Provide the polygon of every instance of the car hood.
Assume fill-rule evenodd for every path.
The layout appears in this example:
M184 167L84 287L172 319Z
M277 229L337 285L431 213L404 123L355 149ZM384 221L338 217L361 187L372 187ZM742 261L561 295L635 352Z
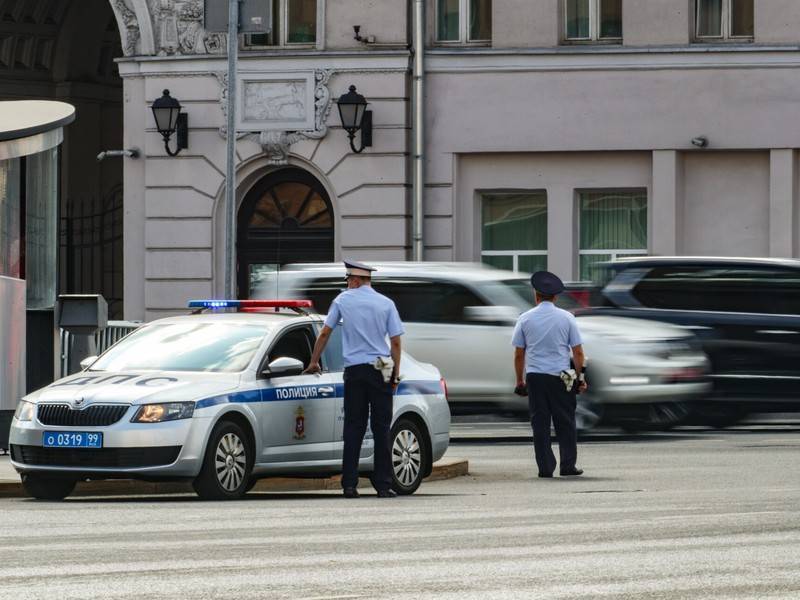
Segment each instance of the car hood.
M110 403L140 404L155 402L189 401L217 395L237 389L240 382L240 374L164 372L153 371L143 372L96 372L86 371L59 380L25 397L25 400L33 402L64 402L70 404L80 403L86 405L99 402Z
M661 340L688 339L694 337L690 332L677 326L662 322L643 319L611 316L587 316L576 316L578 327L582 334L586 334L590 336L617 337L633 342L647 342Z

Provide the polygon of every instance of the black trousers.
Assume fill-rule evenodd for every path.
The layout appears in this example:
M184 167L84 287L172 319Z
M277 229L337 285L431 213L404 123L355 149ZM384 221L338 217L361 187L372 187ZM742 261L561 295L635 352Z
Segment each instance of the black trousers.
M528 373L526 377L530 414L534 440L535 455L539 473L552 474L556 467L556 459L551 446L551 419L554 426L559 445L560 467L561 471L573 469L576 465L577 453L577 435L575 418L576 402L576 393L566 391L564 384L558 376L534 373Z
M382 374L371 365L365 364L347 367L344 372L344 425L343 436L344 440L342 484L344 488L357 487L359 458L368 418L374 439L374 469L371 480L373 486L377 491L389 490L392 481L391 472L391 455L389 433L393 411L393 394L391 384L384 382Z

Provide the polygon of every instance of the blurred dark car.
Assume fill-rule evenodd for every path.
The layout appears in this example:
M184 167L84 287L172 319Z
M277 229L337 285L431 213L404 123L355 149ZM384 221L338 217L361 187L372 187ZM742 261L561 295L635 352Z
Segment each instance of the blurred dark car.
M607 282L602 292L609 307L590 309L591 313L660 320L681 326L696 334L711 362L712 393L708 400L694 405L702 421L717 426L732 424L749 412L800 411L800 260L739 258L642 257L621 260L605 265Z

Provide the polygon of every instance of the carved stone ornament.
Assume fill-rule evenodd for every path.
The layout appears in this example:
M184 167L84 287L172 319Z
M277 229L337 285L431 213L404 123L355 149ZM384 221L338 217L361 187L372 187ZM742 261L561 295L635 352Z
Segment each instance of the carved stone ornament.
M211 33L206 32L203 27L204 13L203 0L148 0L151 13L155 21L155 31L158 35L157 46L159 56L182 55L211 54L224 53L227 43L227 36L223 34Z
M315 70L313 74L313 118L304 119L305 111L309 108L305 106L304 76L301 74L292 78L280 73L262 74L263 80L255 79L255 83L262 83L264 87L246 99L246 105L252 112L253 120L247 121L248 114L237 126L236 139L252 137L257 139L272 165L287 165L290 148L296 142L305 139L320 139L326 136L328 131L327 120L332 107L330 92L327 86L333 70ZM221 88L220 103L227 122L228 90L227 73L215 73ZM304 127L296 129L291 129L291 124L294 119L299 123L307 121L313 128ZM220 136L227 137L227 125L220 127ZM247 128L257 123L259 127Z
M136 54L136 47L140 37L140 32L138 20L134 12L125 2L125 0L111 0L113 9L121 21L125 31L125 35L123 40L123 52L125 56L131 56Z

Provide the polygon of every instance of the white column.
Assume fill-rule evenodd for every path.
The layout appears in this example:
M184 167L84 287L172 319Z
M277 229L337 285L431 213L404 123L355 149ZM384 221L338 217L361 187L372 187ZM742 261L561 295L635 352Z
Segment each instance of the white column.
M651 197L649 205L649 252L656 255L679 255L682 250L681 232L683 225L683 173L682 158L679 152L672 150L658 150L652 152L652 174Z
M770 197L769 220L769 256L774 257L781 257L788 258L798 255L798 242L797 219L795 152L791 149L773 149L770 153Z
M137 159L124 158L110 159L123 161L124 210L123 231L123 278L124 318L128 320L145 320L145 171L146 157L142 156ZM124 104L123 109L123 148L138 148L143 150L146 146L144 137L147 128L153 126L145 120L150 112L145 94L145 78L124 78L123 83Z
M548 270L554 273L564 280L569 281L575 280L577 275L577 251L578 247L577 230L577 219L575 195L572 187L560 186L547 188L548 242Z

